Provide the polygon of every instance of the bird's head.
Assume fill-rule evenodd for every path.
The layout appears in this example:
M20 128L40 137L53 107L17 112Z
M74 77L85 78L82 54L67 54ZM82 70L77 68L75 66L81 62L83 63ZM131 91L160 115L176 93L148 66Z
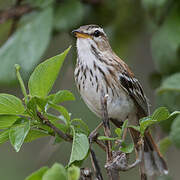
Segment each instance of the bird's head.
M111 48L109 44L108 39L105 33L102 28L97 25L84 25L79 28L72 31L73 35L77 38L80 44L86 44L86 43L102 52L102 51L106 51L111 49Z

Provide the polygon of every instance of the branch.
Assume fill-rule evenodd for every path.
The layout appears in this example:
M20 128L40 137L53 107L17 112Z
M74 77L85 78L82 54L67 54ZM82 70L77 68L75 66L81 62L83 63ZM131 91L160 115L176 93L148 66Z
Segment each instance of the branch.
M136 159L136 161L130 165L128 165L128 161L127 154L120 151L114 152L113 157L113 161L107 164L106 164L105 168L113 170L122 171L127 171L133 168L138 165L141 161L142 157L142 151L140 150L138 155L140 156Z
M127 154L120 151L114 152L112 152L112 146L111 141L106 141L106 156L107 154L105 169L106 167L107 173L108 175L110 180L117 180L120 178L119 175L119 171L127 171L133 168L141 162L143 152L142 152L144 144L140 142L139 144L138 142L139 153L137 158L135 162L130 165L128 165L128 161ZM111 133L110 130L110 126L107 108L107 101L108 95L105 95L103 89L101 92L101 101L102 113L102 117L104 128L104 132L105 136L110 137ZM124 142L127 130L128 129L126 129L123 134L122 140L123 140ZM121 142L119 142L120 144L121 147Z
M100 134L97 133L98 129L100 129L102 127L103 123L100 123L90 134L88 138L89 139L90 147L93 142L94 142L98 143L96 144L100 146L99 147L103 150L106 151L106 147L104 143L102 141L98 140L98 135Z
M37 112L37 115L42 122L42 123L47 125L48 126L53 129L53 130L58 136L66 141L72 142L72 138L73 139L70 135L64 133L50 122L50 121L39 112Z
M53 129L53 130L58 136L66 141L71 142L72 142L73 137L68 134L63 133L62 131L55 126L45 117L39 112L37 110L37 115L42 122L44 124L48 126ZM91 159L92 163L95 173L97 180L103 180L102 174L96 157L94 152L91 148L90 146ZM86 168L85 168L81 169L81 171L80 180L92 180L92 177L93 175L90 169ZM90 145L91 145L93 137L92 137L91 141Z
M90 155L92 164L95 174L97 180L103 180L103 178L100 167L95 154L93 150L90 148Z
M110 125L108 116L107 107L107 101L108 95L105 95L103 89L101 92L101 103L102 113L102 117L104 128L104 132L105 136L110 137L111 134L110 129ZM106 141L107 149L106 148L107 154L107 161L113 160L112 159L112 153L111 149L112 149L111 141Z
M14 19L13 20L9 33L8 37L11 36L16 29L19 21L22 15L23 15L32 11L33 9L33 8L27 5L21 5L21 4L23 0L16 0L16 2L14 6L15 7L12 7L6 10L1 12L0 15L0 24L1 24L10 19Z
M104 132L105 136L110 137L111 133L110 130L110 126L108 114L107 107L107 100L108 96L104 94L103 88L101 91L101 97L100 101L101 100L102 116L103 123L104 127ZM112 146L111 141L106 141L106 153L107 157L106 160L106 164L108 164L113 161ZM107 173L109 177L110 180L118 180L119 178L119 171L115 170L117 169L109 168L105 168L107 169Z
M23 15L28 13L32 11L34 9L28 5L20 5L16 7L12 7L8 9L1 12L0 13L0 24L1 24L10 19L14 19L16 16L16 18L19 17L23 16Z

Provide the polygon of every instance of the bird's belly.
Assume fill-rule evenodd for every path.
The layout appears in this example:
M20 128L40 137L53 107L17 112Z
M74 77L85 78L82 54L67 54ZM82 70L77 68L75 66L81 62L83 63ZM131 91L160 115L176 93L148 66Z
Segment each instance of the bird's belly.
M108 114L110 118L116 119L120 121L123 121L127 119L129 115L131 115L135 113L134 110L135 110L133 101L130 98L122 89L118 89L118 94L113 94L110 88L108 88L108 93L106 88L105 90L105 94L108 94L107 105ZM87 85L79 91L83 99L87 105L97 116L101 117L102 113L101 109L101 105L100 101L101 95L100 89L97 90L95 86L90 83L86 83L89 85Z

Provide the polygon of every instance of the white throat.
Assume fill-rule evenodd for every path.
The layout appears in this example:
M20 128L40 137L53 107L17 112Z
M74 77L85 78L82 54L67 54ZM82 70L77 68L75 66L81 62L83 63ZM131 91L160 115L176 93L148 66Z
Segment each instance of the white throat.
M90 39L78 38L77 41L77 46L78 60L79 62L85 65L89 65L88 66L92 64L94 60L95 61L96 61L95 57L91 50L91 45L92 45L97 48L95 43Z

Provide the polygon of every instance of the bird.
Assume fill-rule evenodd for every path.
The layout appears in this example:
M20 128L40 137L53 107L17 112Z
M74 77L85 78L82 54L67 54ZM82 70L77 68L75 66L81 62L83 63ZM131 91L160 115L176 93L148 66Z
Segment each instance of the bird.
M99 25L91 24L80 26L79 28L72 31L73 35L77 38L76 44L77 50L77 60L75 69L74 74L75 82L82 98L91 111L95 113L98 117L102 118L101 101L101 91L102 89L107 96L107 107L108 117L116 127L121 127L123 122L127 119L130 125L139 125L139 121L140 119L149 115L149 104L146 96L142 87L140 83L134 74L126 63L122 59L118 57L112 49L109 42L106 34L103 29ZM143 161L145 170L144 174L141 174L141 179L147 179L146 175L151 176L158 174L162 175L168 173L167 165L160 152L148 129L145 133L144 138ZM134 130L135 129L130 129L130 133L133 139L134 143L138 143L139 136L140 136L139 132Z

